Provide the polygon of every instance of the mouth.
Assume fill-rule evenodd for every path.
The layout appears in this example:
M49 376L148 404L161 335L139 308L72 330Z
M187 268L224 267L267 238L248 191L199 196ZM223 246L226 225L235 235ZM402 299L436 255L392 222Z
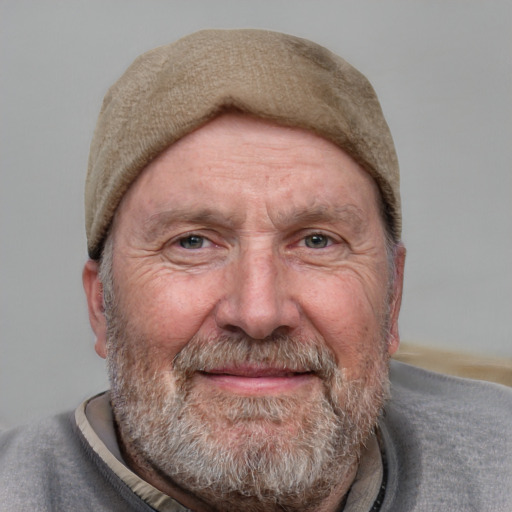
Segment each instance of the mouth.
M242 366L215 368L197 372L199 379L204 380L210 385L233 393L247 395L260 395L279 394L294 391L310 382L311 380L316 378L313 372L309 371L299 371L276 367L269 367L246 365L240 365Z

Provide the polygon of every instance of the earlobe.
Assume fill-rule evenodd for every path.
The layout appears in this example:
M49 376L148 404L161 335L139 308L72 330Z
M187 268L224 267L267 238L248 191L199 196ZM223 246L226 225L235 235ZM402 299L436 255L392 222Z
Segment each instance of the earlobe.
M84 289L87 299L90 324L96 337L95 350L102 358L106 358L106 333L107 329L103 301L103 288L99 276L99 263L92 260L88 260L84 267L82 276Z
M406 249L401 242L396 248L395 261L395 273L393 285L393 292L392 301L390 307L390 330L388 342L388 352L391 357L398 349L400 340L398 325L398 320L401 304L403 288L404 270L405 265Z

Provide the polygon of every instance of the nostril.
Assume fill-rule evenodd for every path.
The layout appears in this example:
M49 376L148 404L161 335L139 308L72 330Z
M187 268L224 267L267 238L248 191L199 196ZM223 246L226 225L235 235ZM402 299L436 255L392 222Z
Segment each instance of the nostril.
M291 335L292 327L283 325L284 326L280 326L273 331L270 336L272 338L278 338L287 336Z
M223 325L222 328L226 331L227 331L231 333L236 333L236 334L240 333L244 333L243 329L234 325L229 324L227 325Z

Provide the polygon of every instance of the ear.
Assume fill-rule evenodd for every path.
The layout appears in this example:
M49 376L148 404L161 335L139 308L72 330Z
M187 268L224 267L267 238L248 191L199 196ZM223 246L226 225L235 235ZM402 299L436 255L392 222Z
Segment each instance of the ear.
M107 327L103 304L103 287L99 277L99 263L92 260L88 260L84 267L82 276L84 289L87 299L90 324L96 337L95 350L102 358L106 358L106 337Z
M406 249L401 242L396 249L395 260L395 273L393 287L393 292L391 300L390 319L390 334L388 344L388 352L391 357L398 349L400 341L398 325L398 320L401 304L403 288L404 272Z

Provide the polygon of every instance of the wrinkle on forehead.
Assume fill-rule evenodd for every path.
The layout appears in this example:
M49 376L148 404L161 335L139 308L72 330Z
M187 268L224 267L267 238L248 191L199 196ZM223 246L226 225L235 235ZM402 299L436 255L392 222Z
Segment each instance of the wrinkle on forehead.
M379 192L374 181L363 169L339 148L330 142L304 130L285 128L257 120L227 115L215 120L177 142L150 164L128 191L119 208L133 211L131 215L139 218L137 231L141 230L145 239L153 239L171 226L184 225L212 227L220 226L227 229L274 230L282 231L324 224L342 225L358 236L368 230L375 211L379 215Z

